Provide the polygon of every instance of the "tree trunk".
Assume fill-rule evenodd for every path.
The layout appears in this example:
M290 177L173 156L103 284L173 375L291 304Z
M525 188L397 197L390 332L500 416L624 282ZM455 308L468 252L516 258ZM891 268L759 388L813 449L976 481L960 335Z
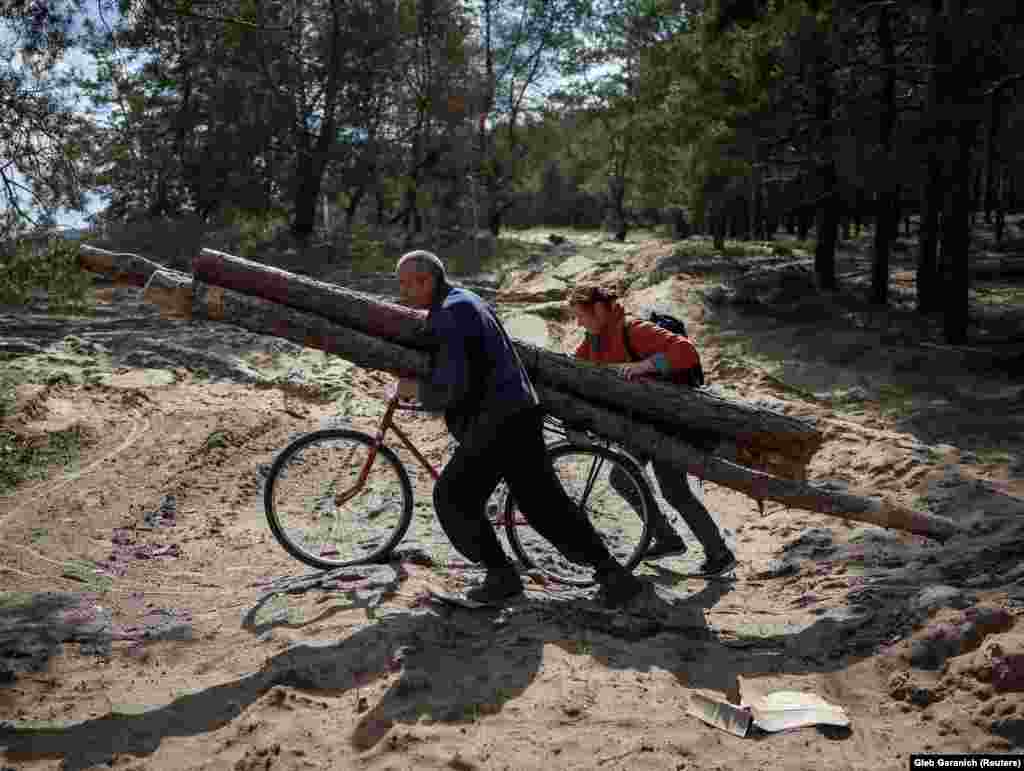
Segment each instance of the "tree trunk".
M297 177L297 187L294 200L295 211L291 231L296 237L305 239L312 235L315 229L317 206L319 198L324 164L321 156L313 149L302 151L297 163L296 173Z
M135 254L112 252L82 243L79 248L78 265L88 271L107 275L113 278L115 283L140 287L144 287L154 272L158 270L165 270L165 266Z
M951 345L961 345L967 342L969 319L969 255L970 233L969 221L971 205L969 188L970 184L970 154L976 128L972 122L966 121L958 130L955 155L952 160L948 184L947 209L943 216L942 241L945 274L944 281L944 340Z
M542 383L537 390L544 410L565 422L585 428L593 428L612 441L628 445L652 457L685 468L690 473L762 500L771 500L792 507L903 530L944 541L958 532L957 524L947 519L916 512L880 499L837 491L827 484L780 478L712 455L633 416L614 412ZM276 336L341 356L363 367L396 371L406 376L423 377L429 373L429 357L425 353L360 332L317 315L286 307L274 302L196 281L189 288L192 318L230 323L256 333ZM152 284L164 284L165 277L154 274ZM173 276L166 278L166 283L181 285Z
M944 337L947 344L966 344L969 318L969 282L968 257L970 237L971 199L971 152L976 134L977 124L969 94L970 81L960 72L961 62L968 61L970 50L962 26L964 11L962 0L945 0L944 53L939 70L943 125L954 127L946 138L945 171L946 207L943 214L942 245L945 278L944 307Z
M939 291L940 287L937 256L939 221L942 197L941 186L942 182L940 166L937 158L931 157L926 162L926 179L922 193L922 211L919 232L919 256L916 276L917 298L917 312L923 314L933 313L940 305Z
M607 185L608 191L610 216L609 229L617 241L624 242L628 233L624 208L625 188L625 179L619 174L613 173L609 176Z
M890 248L893 240L897 234L899 218L899 191L890 189L879 195L874 238L874 251L872 269L872 303L887 306L889 285Z
M192 300L193 278L189 275L166 269L155 270L145 285L143 293L143 297L146 301L158 306L164 318L179 319L192 319Z
M890 248L892 239L897 235L899 194L891 176L886 174L877 199L876 222L872 271L872 302L881 305L888 305ZM880 123L880 144L883 157L890 164L892 160L892 149L895 120L895 86L894 47L888 7L883 5L879 10L878 34L885 74L882 95L883 112Z
M828 291L836 290L835 251L838 238L840 207L837 173L833 143L832 115L835 98L835 89L828 61L829 49L823 45L817 56L815 79L815 113L820 133L820 157L817 170L821 185L816 217L817 237L814 264L819 288ZM828 37L834 37L831 28Z
M777 456L779 463L805 465L823 440L819 432L803 421L765 410L755 409L696 390L663 383L630 383L603 367L580 361L517 341L516 348L534 382L549 385L680 431L704 431L725 437L734 437L739 444L768 460ZM301 310L317 313L328 319L378 337L400 340L407 345L420 345L421 314L404 307L388 304L343 288L204 248L192 263L195 280L262 297Z
M1001 245L1004 237L1005 228L1006 196L1007 181L1009 172L1005 167L1001 171L996 195L995 212L995 239L997 244Z
M746 494L757 500L770 500L793 507L907 531L944 541L957 533L960 528L951 520L914 511L883 500L834 490L827 484L785 479L750 469L722 458L705 453L677 437L660 432L657 428L628 419L555 389L540 387L537 391L545 410L569 424L599 428L599 433L611 440L637 449L655 459L686 468L688 473Z
M836 173L834 165L829 164L824 172L827 188L831 191L826 193L817 209L817 237L814 264L819 288L828 291L834 291L836 287L835 253L838 239L839 221L839 199L834 189Z
M938 119L940 76L938 69L942 55L942 0L932 0L927 25L928 49L928 81L924 111L925 120L931 123L926 141L928 145L924 184L922 192L922 207L920 233L920 249L916 280L918 313L925 314L935 311L940 304L937 259L938 229L942 192L942 168L939 161L938 132Z
M751 239L766 240L770 237L766 233L764 208L762 195L761 164L755 161L750 177L750 201L749 205L751 214Z

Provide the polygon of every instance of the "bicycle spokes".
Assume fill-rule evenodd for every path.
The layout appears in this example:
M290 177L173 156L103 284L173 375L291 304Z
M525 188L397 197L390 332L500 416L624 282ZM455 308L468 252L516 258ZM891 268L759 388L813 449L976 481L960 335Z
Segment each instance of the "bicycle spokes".
M384 450L370 437L355 431L329 430L302 437L284 450L273 465L265 493L268 520L276 537L294 556L320 568L371 561L386 555L400 539L411 519L411 487L398 459L389 450Z

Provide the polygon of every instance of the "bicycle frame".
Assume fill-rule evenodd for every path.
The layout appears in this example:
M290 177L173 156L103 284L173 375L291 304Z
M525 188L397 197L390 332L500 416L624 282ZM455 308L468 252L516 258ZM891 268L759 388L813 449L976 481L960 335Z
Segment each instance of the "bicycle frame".
M393 430L405 446L431 475L435 482L439 479L440 474L434 467L420 452L411 441L406 433L394 423L393 418L395 411L399 409L407 411L425 411L423 407L413 404L402 404L397 394L389 400L384 414L374 437L374 443L355 483L351 488L334 496L335 504L340 506L355 497L362 489L368 477L377 456L378 450L383 446L386 435L389 430Z
M340 506L358 495L367 479L377 456L378 451L384 444L385 438L389 430L394 431L402 443L431 476L436 483L441 474L418 449L409 437L394 421L394 415L397 410L412 412L428 412L425 408L418 404L402 401L397 394L389 399L383 416L374 437L374 443L355 483L350 489L335 495L335 504ZM549 416L544 419L545 429L553 432L563 437L558 441L564 441L566 436L564 429L559 421ZM597 476L600 466L591 468L583 500L587 499ZM504 524L503 513L500 509L494 523L497 527ZM524 520L516 524L527 524Z

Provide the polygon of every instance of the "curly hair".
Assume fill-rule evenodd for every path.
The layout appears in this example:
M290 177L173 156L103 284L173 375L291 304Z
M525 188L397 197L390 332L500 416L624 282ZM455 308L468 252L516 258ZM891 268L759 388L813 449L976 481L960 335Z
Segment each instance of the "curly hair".
M583 283L574 287L569 294L569 305L591 306L599 302L611 304L620 299L619 291L614 287L593 283Z

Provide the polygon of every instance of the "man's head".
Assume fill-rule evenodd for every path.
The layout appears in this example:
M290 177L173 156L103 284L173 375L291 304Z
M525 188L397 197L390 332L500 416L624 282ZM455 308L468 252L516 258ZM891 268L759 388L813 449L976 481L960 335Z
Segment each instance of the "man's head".
M575 287L570 294L569 302L579 324L592 334L599 335L604 334L617 318L616 309L619 297L615 289L595 284L582 284Z
M433 302L436 290L447 281L444 265L438 257L432 253L424 250L415 250L402 256L397 264L401 302L415 308L429 308Z

